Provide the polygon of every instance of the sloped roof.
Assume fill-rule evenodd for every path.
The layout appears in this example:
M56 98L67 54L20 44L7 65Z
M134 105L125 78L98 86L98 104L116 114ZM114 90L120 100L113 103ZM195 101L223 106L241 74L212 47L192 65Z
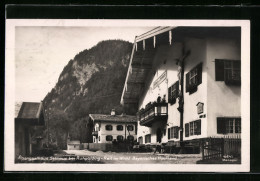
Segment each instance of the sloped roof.
M15 118L17 118L20 110L23 102L16 102L15 105Z
M24 102L21 104L17 103L15 106L15 114L16 118L23 119L39 119L41 110L42 108L42 103L34 102Z
M241 27L236 26L232 27L199 27L179 26L175 27L167 26L159 26L143 34L136 37L133 45L132 52L128 69L120 102L122 104L138 104L140 96L144 94L144 90L147 86L147 81L149 77L153 76L154 71L157 69L154 60L157 54L158 55L157 51L159 46L164 45L164 48L169 47L175 47L174 43L178 42L183 43L186 38L198 38L202 39L207 38L224 38L232 39L234 38L239 41L241 38ZM174 60L176 57L170 57ZM174 56L178 56L176 53Z
M136 116L128 115L114 115L98 114L89 114L90 118L94 121L106 121L121 122L137 122L137 120Z

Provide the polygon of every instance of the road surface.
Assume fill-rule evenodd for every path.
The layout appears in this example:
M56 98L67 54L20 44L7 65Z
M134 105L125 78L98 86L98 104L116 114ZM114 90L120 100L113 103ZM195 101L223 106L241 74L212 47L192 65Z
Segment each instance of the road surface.
M201 154L162 154L156 153L156 154L149 152L151 153L134 153L126 152L122 153L110 152L97 151L95 152L87 150L63 150L68 154L73 155L81 157L84 157L89 160L93 160L93 162L107 163L110 164L116 163L116 164L120 163L125 164L136 164L140 163L141 164L156 163L163 164L161 163L170 164L196 164L197 161L202 159L202 158Z

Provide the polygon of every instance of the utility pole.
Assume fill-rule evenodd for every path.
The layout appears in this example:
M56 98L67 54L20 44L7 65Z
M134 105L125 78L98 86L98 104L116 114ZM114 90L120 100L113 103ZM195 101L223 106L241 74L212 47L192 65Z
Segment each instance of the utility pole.
M183 92L184 86L184 61L186 57L190 54L189 50L188 52L183 54L183 57L179 59L177 63L178 67L178 77L180 86L179 95L179 99L178 104L179 102L179 107L177 108L180 113L180 144L181 148L180 153L183 153L184 151L183 133L183 123L184 105L184 90Z
M183 89L183 85L184 69L184 63L183 59L179 61L178 64L179 67L178 68L180 71L180 81L179 79L180 84L179 99L179 105L178 110L180 113L180 139L181 145L182 147L183 137L183 121L184 105L184 100Z

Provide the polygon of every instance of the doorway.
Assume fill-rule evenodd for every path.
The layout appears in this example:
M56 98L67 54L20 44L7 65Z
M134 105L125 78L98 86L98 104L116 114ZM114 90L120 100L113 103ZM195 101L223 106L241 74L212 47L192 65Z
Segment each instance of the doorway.
M157 135L157 140L156 141L160 143L161 143L162 136L162 132L160 128L157 128L156 137Z

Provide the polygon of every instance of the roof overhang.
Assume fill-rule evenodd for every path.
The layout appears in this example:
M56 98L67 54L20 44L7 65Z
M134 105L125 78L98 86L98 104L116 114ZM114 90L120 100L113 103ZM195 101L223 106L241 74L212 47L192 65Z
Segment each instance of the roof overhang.
M145 83L147 76L153 67L153 61L157 46L161 44L166 44L171 45L172 41L172 30L176 27L157 27L139 36L136 36L132 51L131 57L126 78L122 95L120 103L123 104L134 104L138 103L139 97L144 89Z
M201 38L209 37L218 38L234 38L238 39L241 38L241 27L190 27L186 26L172 27L168 26L166 27L157 27L141 35L136 36L133 47L130 61L126 78L120 102L122 104L137 104L145 86L146 78L147 80L148 75L153 68L153 61L157 47L161 45L173 45L173 41L176 42L182 42L186 37Z
M40 103L34 102L23 102L21 105L20 109L18 111L17 116L15 119L15 123L17 124L21 124L21 123L25 125L36 126L44 126L45 122L43 110L43 104L41 101Z

